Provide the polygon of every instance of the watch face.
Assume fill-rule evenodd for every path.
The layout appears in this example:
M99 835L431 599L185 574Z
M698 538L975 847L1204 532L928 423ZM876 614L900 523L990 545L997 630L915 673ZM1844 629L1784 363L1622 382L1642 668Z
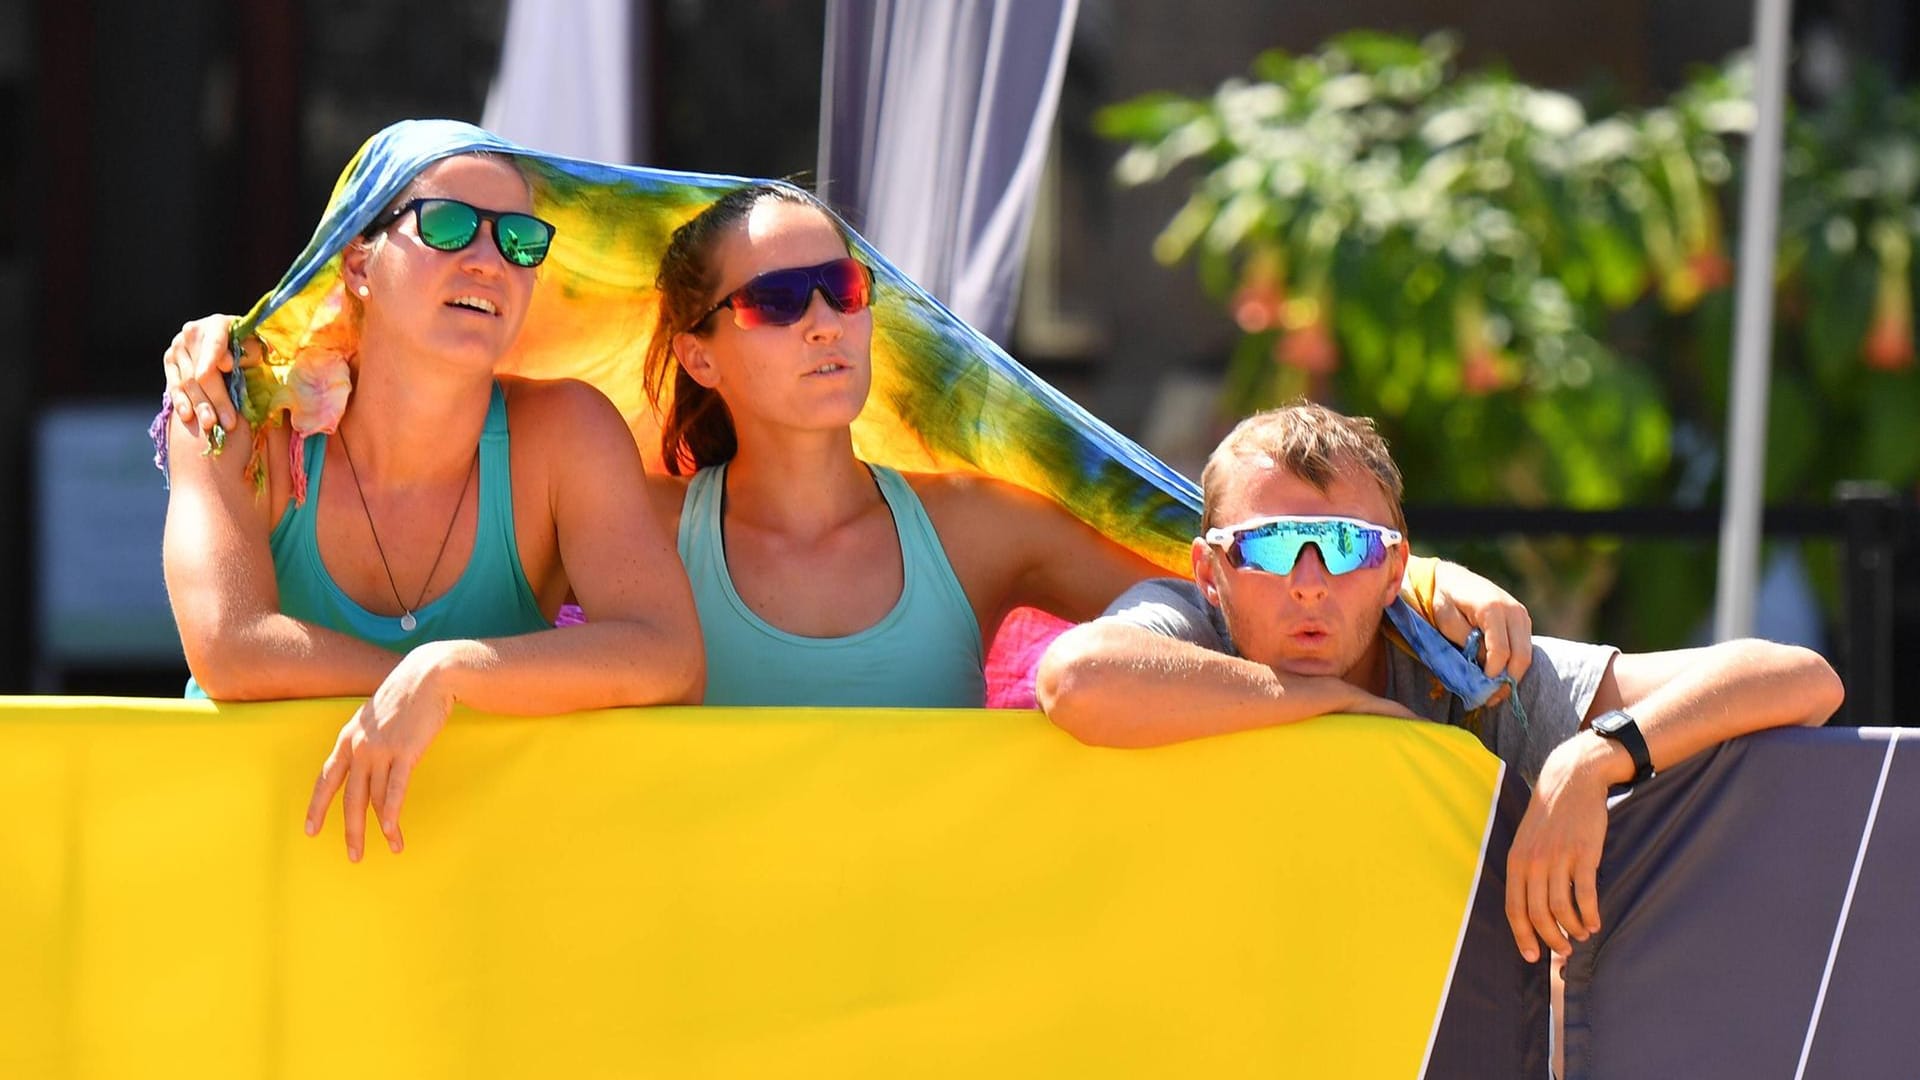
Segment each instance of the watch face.
M1626 712L1618 710L1611 710L1594 720L1592 726L1595 731L1603 735L1613 735L1634 721Z

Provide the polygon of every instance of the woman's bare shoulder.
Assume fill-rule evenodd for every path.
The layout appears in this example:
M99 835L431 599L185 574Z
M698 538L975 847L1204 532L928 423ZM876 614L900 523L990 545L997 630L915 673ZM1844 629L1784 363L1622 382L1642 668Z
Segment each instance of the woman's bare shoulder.
M637 469L640 464L639 450L627 421L599 389L579 380L503 379L499 380L506 395L509 421L516 457L531 451L535 459L575 473L608 474L608 470Z
M925 472L902 472L901 476L931 513L946 511L971 517L983 515L995 521L1009 515L1044 513L1055 505L1051 501L1016 484L994 477L964 472L939 473Z
M665 524L671 535L677 534L678 522L682 512L689 482L689 477L677 477L649 471L646 477L647 493L656 513Z
M600 390L586 382L574 379L538 379L500 375L498 380L507 398L508 405L516 419L523 417L536 423L558 425L563 428L572 423L619 418L618 410Z

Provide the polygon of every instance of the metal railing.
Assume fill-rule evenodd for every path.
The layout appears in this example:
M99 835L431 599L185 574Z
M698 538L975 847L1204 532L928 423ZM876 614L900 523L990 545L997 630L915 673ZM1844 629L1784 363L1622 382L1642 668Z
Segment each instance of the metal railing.
M1920 508L1900 499L1886 486L1873 483L1841 484L1832 505L1767 507L1763 514L1763 534L1770 539L1820 539L1837 541L1840 551L1843 609L1834 661L1847 684L1847 703L1833 723L1857 726L1894 724L1893 644L1897 557L1903 542L1920 537ZM1607 510L1502 507L1408 506L1405 511L1411 533L1421 539L1481 540L1505 536L1617 537L1623 539L1693 540L1713 544L1720 533L1719 508L1636 507Z

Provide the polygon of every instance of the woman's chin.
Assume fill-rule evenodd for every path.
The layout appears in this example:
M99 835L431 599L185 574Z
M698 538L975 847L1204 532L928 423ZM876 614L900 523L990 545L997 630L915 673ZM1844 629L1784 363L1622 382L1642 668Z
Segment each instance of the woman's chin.
M856 387L851 385L835 388L829 393L816 400L807 411L805 426L815 429L826 430L849 427L863 411L868 399L867 387L863 384Z

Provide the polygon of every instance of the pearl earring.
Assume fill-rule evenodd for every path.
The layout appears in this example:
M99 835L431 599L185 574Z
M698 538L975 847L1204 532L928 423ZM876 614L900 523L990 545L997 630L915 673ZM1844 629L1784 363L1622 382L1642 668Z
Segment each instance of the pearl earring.
M357 287L357 294L364 299L370 295L370 289L367 285L363 284Z

